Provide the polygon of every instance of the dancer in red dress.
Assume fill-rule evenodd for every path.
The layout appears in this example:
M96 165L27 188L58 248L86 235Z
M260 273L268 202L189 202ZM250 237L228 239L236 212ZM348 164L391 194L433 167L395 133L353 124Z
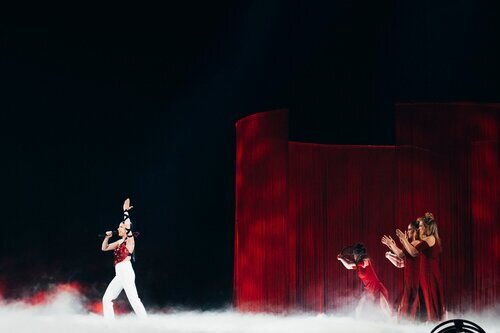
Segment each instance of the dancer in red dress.
M427 317L429 321L440 321L444 319L446 315L443 292L443 285L440 267L441 244L436 223L431 213L425 213L425 216L419 219L419 227L420 241L412 245L405 236L405 234L398 229L396 232L401 242L409 254L414 257L419 256L420 266L419 279L420 289L420 293L424 300Z
M425 313L423 312L425 305L419 295L419 278L420 258L411 256L404 248L400 249L396 244L392 237L383 235L382 239L382 243L389 247L391 251L386 253L386 258L398 268L404 268L404 284L403 291L399 299L397 311L398 317L413 320L418 319L425 320ZM417 220L409 224L405 236L409 243L415 246L419 241L419 236L418 232L419 226L419 221Z
M389 305L389 299L388 292L384 285L380 281L373 268L371 261L368 256L365 248L363 244L358 243L352 247L352 260L348 258L345 254L339 254L337 258L348 270L356 270L358 276L363 283L365 292L357 306L356 313L359 314L365 303L367 298L374 302L379 304L382 310L390 316L391 314L391 309Z

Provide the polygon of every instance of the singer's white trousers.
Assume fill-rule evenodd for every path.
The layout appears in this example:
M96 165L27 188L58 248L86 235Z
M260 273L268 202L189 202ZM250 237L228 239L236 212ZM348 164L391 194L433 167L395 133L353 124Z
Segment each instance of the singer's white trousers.
M115 266L116 275L108 286L102 300L103 306L103 314L106 319L114 319L113 300L115 300L123 289L124 289L128 299L133 309L138 317L143 318L147 317L146 311L138 295L135 283L135 274L131 262L127 260L119 263Z

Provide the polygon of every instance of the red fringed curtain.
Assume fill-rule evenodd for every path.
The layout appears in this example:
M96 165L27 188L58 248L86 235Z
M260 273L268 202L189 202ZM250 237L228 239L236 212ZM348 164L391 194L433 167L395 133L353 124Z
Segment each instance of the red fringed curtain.
M346 246L359 242L364 243L380 278L394 294L394 274L388 269L380 239L382 234L394 230L394 147L335 146L295 143L289 143L289 223L297 229L297 304L299 309L307 311L325 311L352 306L352 301L361 293L361 285L354 272L346 270L336 259L336 255Z
M444 248L441 259L446 304L449 310L483 309L495 305L499 301L500 245L498 202L498 124L499 107L495 105L451 104L406 104L397 106L397 146L336 146L287 142L287 117L284 111L251 116L237 123L237 137L235 276L235 305L240 310L275 311L294 309L319 312L352 308L354 300L362 290L354 272L345 270L335 257L343 247L359 241L365 243L380 279L388 288L392 301L396 299L402 287L402 271L392 266L383 256L386 250L379 240L384 233L393 235L396 228L405 228L412 220L428 211L434 212Z
M234 294L235 305L238 309L253 311L282 311L289 307L290 299L290 271L296 271L290 266L293 249L289 245L289 231L287 221L287 194L288 124L286 110L258 114L242 119L237 124L236 203Z
M436 212L438 197L438 187L436 183L437 177L437 168L435 157L432 153L426 150L418 148L406 146L397 146L395 160L396 167L395 180L395 224L394 229L389 232L400 248L402 248L398 239L395 234L395 229L406 230L408 225L412 221L421 216L427 211ZM399 296L403 288L403 283L402 276L395 272L395 268L387 268L397 274L395 285L396 295ZM393 299L393 302L400 298Z
M474 251L473 289L474 301L474 309L478 310L495 305L500 299L500 271L498 267L500 260L500 235L498 231L499 211L498 198L499 185L498 142L489 141L483 142L473 142L471 152L471 209L473 229Z
M498 141L500 105L481 105L465 103L455 104L402 104L397 106L396 121L397 144L418 147L432 152L432 163L436 166L437 176L437 198L431 202L428 210L434 213L438 226L443 248L441 262L445 291L445 298L448 309L455 311L463 311L471 308L480 309L493 306L499 301L498 295L499 257L495 255L499 235L498 206ZM486 297L485 290L492 291Z

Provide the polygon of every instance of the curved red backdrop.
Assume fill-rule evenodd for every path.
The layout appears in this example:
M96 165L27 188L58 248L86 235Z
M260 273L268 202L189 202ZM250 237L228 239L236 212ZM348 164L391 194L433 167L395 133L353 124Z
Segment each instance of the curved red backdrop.
M393 235L396 228L405 228L410 221L430 210L435 214L443 244L442 265L447 306L451 310L481 309L492 306L499 301L499 273L500 240L498 227L498 106L467 104L402 104L397 106L396 146L348 146L309 144L288 141L288 119L286 110L257 114L240 120L237 124L236 212L235 245L234 300L237 309L255 311L276 311L299 310L319 312L351 310L362 289L354 272L345 270L335 257L343 247L359 241L365 244L380 279L387 287L393 302L402 288L402 273L384 258L385 249L379 240L384 233Z
M257 114L238 121L237 126L236 197L235 260L234 285L234 300L237 307L244 310L263 311L286 310L289 304L290 272L294 270L289 267L290 250L287 237L290 232L287 222L287 174L288 152L287 148L288 124L286 110Z

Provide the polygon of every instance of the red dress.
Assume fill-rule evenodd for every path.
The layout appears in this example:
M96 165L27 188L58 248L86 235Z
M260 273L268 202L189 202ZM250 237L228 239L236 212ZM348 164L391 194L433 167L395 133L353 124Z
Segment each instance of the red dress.
M414 320L418 317L421 317L421 301L419 295L419 279L420 257L412 257L404 248L403 250L405 255L404 278L404 285L403 292L398 310L399 316Z
M388 292L385 287L380 281L374 270L370 260L368 260L368 265L365 267L363 267L363 262L358 263L356 266L358 276L363 283L365 288L365 292L367 292L370 297L375 301L379 301L380 297L384 297L388 302L389 300Z
M427 319L433 321L441 321L445 314L442 277L440 270L440 255L441 249L440 245L437 241L434 246L430 247L424 240L414 247L419 251L420 263L420 271L419 278L421 293L424 299L426 312L427 312Z

